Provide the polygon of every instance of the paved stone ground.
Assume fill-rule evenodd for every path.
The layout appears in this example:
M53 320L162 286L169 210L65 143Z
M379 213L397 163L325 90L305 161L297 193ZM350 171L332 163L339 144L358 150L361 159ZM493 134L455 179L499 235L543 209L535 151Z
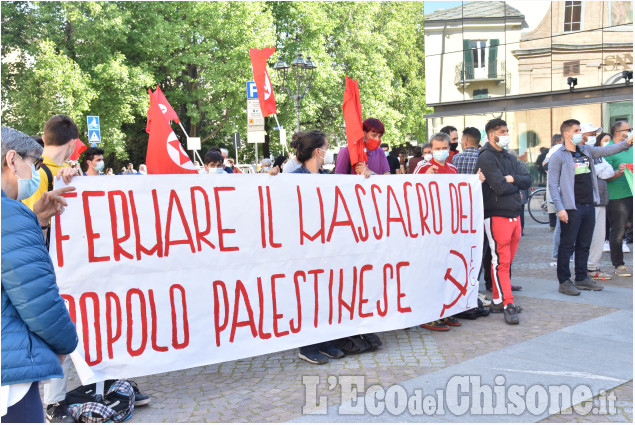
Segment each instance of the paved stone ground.
M524 307L519 327L505 325L502 315L495 314L473 321L463 321L463 325L448 332L433 332L420 327L381 333L384 346L377 351L330 361L327 365L311 365L297 358L297 350L291 350L219 364L143 377L135 379L141 390L152 397L152 402L147 406L136 409L130 422L284 422L303 416L302 408L305 404L305 387L302 382L303 376L320 376L318 394L328 396L329 406L341 403L339 388L329 389L328 377L354 375L364 376L366 388L373 384L381 384L384 388L462 363L488 353L492 353L574 325L619 311L618 307L583 303L583 296L556 300L524 295L525 290L515 293L516 303ZM534 279L553 280L556 293L557 283L554 267L550 265L551 241L552 234L547 225L539 225L527 217L525 235L521 241L513 269L513 279L521 280L525 286ZM632 422L633 380L615 388L618 410L614 415L581 415L565 412L542 419L542 422L566 422L595 421ZM632 288L633 278L619 278L604 282L607 287ZM632 254L624 254L627 265L632 268ZM608 253L604 253L603 262L610 271ZM80 384L75 375L71 381L69 389ZM608 361L599 357L598 362ZM585 292L584 296L595 295Z

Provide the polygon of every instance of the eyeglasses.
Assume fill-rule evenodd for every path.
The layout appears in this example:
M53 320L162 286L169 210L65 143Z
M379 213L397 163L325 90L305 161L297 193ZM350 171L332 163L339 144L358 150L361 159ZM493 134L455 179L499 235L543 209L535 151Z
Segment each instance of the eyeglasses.
M38 171L41 167L43 163L43 157L37 157L32 155L24 154L26 155L21 154L17 154L26 162L27 157L31 158L34 160L33 164L36 171Z
M625 129L619 130L622 132L632 132L633 130L633 128L627 128L629 129Z

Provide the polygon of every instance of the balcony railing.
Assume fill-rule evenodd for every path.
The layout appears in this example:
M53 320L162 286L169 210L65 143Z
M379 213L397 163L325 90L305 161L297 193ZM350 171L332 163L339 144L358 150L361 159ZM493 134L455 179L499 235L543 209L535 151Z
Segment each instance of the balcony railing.
M457 63L455 70L455 84L457 87L462 85L465 86L477 82L483 82L492 81L498 84L505 82L506 74L508 77L510 73L506 73L506 61L497 61L496 74L490 73L488 69L484 69L482 74L480 74L478 69L474 69L474 67L466 67L463 62Z

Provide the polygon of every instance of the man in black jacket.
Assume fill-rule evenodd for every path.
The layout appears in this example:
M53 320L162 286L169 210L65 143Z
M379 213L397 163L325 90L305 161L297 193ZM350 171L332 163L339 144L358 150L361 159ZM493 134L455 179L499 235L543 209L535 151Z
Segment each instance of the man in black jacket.
M518 314L521 308L514 305L511 287L510 269L521 237L521 226L520 221L521 203L520 190L528 189L531 184L531 178L526 168L505 150L510 141L508 128L506 122L501 119L493 119L488 122L485 128L488 143L479 151L479 155L475 168L481 170L485 177L485 181L482 186L483 195L485 231L488 239L492 254L492 265L491 269L493 285L493 297L491 309L494 313L503 311L506 324L519 324Z

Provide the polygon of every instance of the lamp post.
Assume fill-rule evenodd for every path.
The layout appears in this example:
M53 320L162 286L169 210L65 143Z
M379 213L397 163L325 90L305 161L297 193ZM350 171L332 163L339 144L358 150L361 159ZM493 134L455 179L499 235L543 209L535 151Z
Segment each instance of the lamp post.
M302 54L298 53L295 59L291 62L290 66L281 58L274 64L273 68L278 74L282 73L282 88L286 90L290 98L295 99L297 120L297 131L300 131L300 102L305 96L308 89L310 88L314 78L313 71L318 66L308 56L306 60L302 59ZM295 80L295 94L286 86L288 73L292 74L290 81L291 85Z

